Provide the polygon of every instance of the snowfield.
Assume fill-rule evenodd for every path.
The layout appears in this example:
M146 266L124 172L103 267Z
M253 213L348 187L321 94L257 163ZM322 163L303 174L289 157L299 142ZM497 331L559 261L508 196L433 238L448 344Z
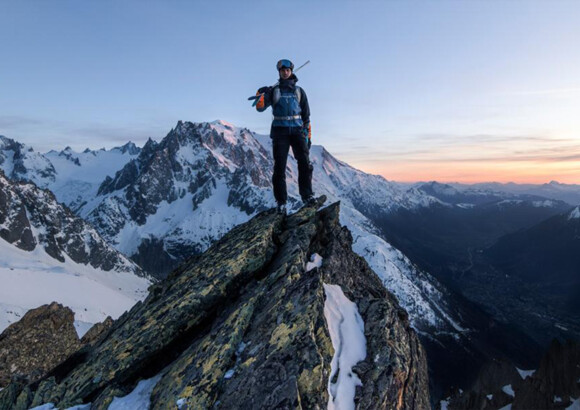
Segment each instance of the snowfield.
M109 272L94 268L89 265L78 264L66 257L66 261L62 263L51 257L40 246L31 252L24 251L0 239L0 282L0 332L23 316L27 310L56 301L71 308L75 314L75 326L80 337L94 324L103 321L108 315L115 319L139 301L145 298L150 281L144 278L128 273Z

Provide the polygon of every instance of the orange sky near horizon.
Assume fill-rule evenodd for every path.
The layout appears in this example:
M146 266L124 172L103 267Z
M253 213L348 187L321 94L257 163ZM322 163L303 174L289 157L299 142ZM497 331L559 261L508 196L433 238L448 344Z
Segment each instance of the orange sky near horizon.
M372 166L362 163L352 165L366 172L381 175L388 180L400 182L436 181L441 182L456 182L469 184L487 182L530 184L542 184L554 181L565 184L580 184L580 160L573 163L559 164L542 164L530 162L489 162L484 164L475 162L453 163L440 162L420 163L390 162L386 161L383 165Z
M567 136L552 137L522 136L480 136L439 138L435 141L427 139L417 140L415 149L409 149L404 145L392 145L373 153L362 150L355 156L345 155L344 160L353 166L366 172L383 176L388 180L404 182L430 181L447 182L474 183L486 182L543 184L552 181L567 184L580 184L580 138Z

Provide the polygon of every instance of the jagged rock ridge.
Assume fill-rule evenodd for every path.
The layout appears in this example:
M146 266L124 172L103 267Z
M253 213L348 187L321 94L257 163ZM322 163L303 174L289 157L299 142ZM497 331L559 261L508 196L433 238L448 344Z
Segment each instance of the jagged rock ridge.
M357 388L355 401L360 408L425 408L429 406L425 354L403 310L362 258L351 252L352 236L339 222L339 206L335 204L317 213L314 208L306 208L286 218L268 211L235 228L203 254L191 259L171 274L167 280L154 286L147 299L117 320L109 332L97 345L66 361L41 382L24 388L14 384L0 393L0 405L18 396L34 405L51 402L59 407L90 402L95 409L106 408L114 396L121 396L131 391L139 379L160 376L151 396L151 408L173 408L179 400L190 408L326 408L329 399L327 387L333 350L324 318L324 283L340 285L346 295L356 304L365 324L367 357L352 370L362 379L362 387ZM304 265L313 252L323 256L323 266L306 272Z

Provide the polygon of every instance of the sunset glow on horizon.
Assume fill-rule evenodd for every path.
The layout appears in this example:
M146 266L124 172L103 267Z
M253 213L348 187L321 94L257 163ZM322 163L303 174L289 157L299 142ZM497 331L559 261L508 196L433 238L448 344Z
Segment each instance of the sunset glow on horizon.
M470 184L489 182L529 184L544 184L554 181L564 184L580 184L580 160L570 164L561 164L550 166L543 164L524 162L516 164L512 162L482 163L463 163L459 165L450 165L445 162L433 162L429 164L389 163L377 168L370 168L362 164L351 163L351 165L365 172L383 176L388 180L411 183L416 182L436 181L444 183L451 183L456 182Z
M402 182L435 181L444 182L477 183L487 182L543 184L553 181L568 184L580 184L580 138L501 138L494 138L490 136L478 136L473 143L462 144L460 138L454 143L432 144L430 148L426 142L422 144L423 148L415 151L392 151L381 158L381 154L370 157L366 153L361 158L343 159L353 166L369 173L381 175L387 179Z

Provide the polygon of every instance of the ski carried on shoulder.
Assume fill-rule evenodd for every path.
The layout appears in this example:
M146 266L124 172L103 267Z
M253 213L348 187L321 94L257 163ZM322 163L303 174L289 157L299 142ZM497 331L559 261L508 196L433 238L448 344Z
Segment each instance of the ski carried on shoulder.
M264 94L262 93L249 97L248 96L248 100L256 100L256 102L254 102L253 107L257 102L257 100ZM293 72L295 73L305 66L310 63L310 60L307 61L295 70ZM270 87L274 87L279 84L279 81L273 85Z

